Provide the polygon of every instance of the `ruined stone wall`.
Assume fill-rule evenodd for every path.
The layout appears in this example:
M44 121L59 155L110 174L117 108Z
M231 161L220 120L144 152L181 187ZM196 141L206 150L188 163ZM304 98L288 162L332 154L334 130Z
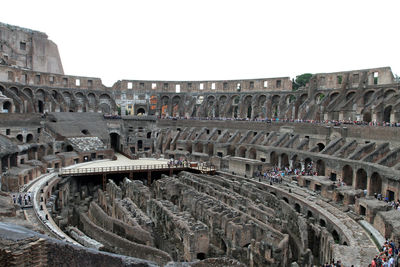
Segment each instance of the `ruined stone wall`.
M0 59L4 65L16 66L27 69L40 72L46 72L63 74L63 68L57 46L55 43L48 39L47 35L41 32L2 23L0 23Z
M153 239L149 232L145 231L138 226L131 226L119 220L107 215L95 202L91 202L89 207L88 216L94 223L107 231L114 233L121 237L129 240L136 243L146 245L153 245Z
M93 223L85 214L81 213L79 216L80 220L80 227L84 233L91 237L95 239L106 246L107 248L112 250L112 252L120 254L149 260L157 263L163 265L172 260L172 258L166 253L149 246L137 244L126 239L122 238L115 234L105 230Z

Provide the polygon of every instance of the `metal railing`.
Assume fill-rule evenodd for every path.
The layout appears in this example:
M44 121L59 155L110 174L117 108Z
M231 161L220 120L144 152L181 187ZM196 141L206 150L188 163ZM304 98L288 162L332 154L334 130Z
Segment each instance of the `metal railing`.
M116 173L121 172L138 171L167 170L185 169L189 168L201 171L215 171L215 166L211 165L191 164L174 165L162 164L156 164L152 165L140 165L118 166L105 167L83 168L62 169L59 174L62 175L87 174L94 173L92 174L99 173Z

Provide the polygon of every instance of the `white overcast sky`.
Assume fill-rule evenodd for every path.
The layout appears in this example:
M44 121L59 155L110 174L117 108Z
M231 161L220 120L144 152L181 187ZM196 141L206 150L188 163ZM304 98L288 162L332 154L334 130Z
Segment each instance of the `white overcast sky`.
M121 79L160 80L198 80L260 78L288 76L292 77L307 72L316 73L390 66L395 74L400 74L400 0L292 0L263 1L205 0L199 1L183 0L99 1L81 0L55 1L10 0L2 2L0 21L44 32L58 45L65 73L71 75L98 77L108 86Z

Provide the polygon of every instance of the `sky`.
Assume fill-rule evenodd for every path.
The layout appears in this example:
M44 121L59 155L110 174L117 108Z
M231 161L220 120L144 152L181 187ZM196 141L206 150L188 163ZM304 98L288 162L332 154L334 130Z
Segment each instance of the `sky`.
M190 0L103 0L56 0L20 0L2 2L1 22L45 32L58 46L65 74L101 78L105 85L109 86L121 79L142 80L212 80L293 77L305 73L321 73L390 66L393 72L400 75L400 22L399 18L400 0L274 0L257 1L253 0L204 0L200 1Z

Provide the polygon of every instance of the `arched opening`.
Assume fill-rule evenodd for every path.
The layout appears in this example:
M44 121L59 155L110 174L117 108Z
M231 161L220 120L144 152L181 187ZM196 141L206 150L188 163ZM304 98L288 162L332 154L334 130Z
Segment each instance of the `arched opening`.
M299 213L301 212L301 208L299 204L296 203L295 206L295 211Z
M345 184L349 186L351 186L353 182L353 170L351 166L347 165L345 165L342 170L342 179Z
M390 122L391 113L392 109L392 106L389 106L384 109L383 121L386 122Z
M296 169L301 170L301 164L299 160L298 161L298 157L299 156L295 155L291 158L292 160L293 168Z
M31 143L33 140L33 135L32 134L28 134L26 138L26 141L27 143Z
M318 143L317 145L318 147L318 151L321 152L325 147L326 146L322 143Z
M244 147L240 147L238 151L238 155L239 157L243 157L244 159L246 152L246 148Z
M247 113L247 118L249 118L250 120L252 112L252 107L250 106L248 106Z
M283 153L281 156L281 167L283 168L285 167L289 167L289 159L287 154Z
M148 132L146 137L148 138L146 139L150 139L151 137L151 132Z
M339 234L338 234L336 230L333 230L332 232L332 236L335 242L335 243L339 244L340 240Z
M138 150L139 151L141 151L143 148L143 141L142 140L138 140L137 144Z
M140 115L145 115L145 109L144 108L140 108L138 109L137 110L136 115L142 116Z
M206 254L204 253L198 253L197 255L197 259L202 260L206 259Z
M368 112L365 112L363 115L363 121L367 122L371 122L372 118L371 119L371 114L368 110Z
M110 136L110 140L111 148L115 150L115 151L119 151L120 139L120 135L117 133L111 133Z
M319 222L321 227L326 227L326 221L322 219L321 218Z
M227 247L225 242L222 238L221 240L220 245L221 250L225 253L227 252Z
M307 218L312 218L313 217L313 213L311 211L307 211Z
M283 200L287 203L289 203L288 199L285 197L283 197Z
M16 137L16 138L19 142L23 142L23 138L22 134L18 134Z
M83 133L81 134L88 135L89 135L89 131L87 129L83 129L81 132Z
M10 113L12 112L11 107L11 103L9 101L5 101L3 104L3 113Z
M71 145L67 145L66 150L68 152L69 152L73 151L73 147Z
M44 109L44 105L43 101L39 100L38 101L38 111L39 113L43 113Z
M257 153L256 154L256 149L255 148L251 148L249 151L249 158L252 159L256 159Z
M325 164L323 160L317 160L316 164L318 165L316 167L317 175L321 176L325 176Z
M234 109L234 113L233 111L234 118L237 118L238 116L238 106L235 106Z
M277 166L278 164L278 157L277 153L273 151L273 152L270 153L270 162L272 166Z
M356 174L356 189L367 189L367 174L365 170L363 169L359 169Z
M382 179L379 173L375 172L371 175L370 182L369 191L369 195L380 194L382 191Z

